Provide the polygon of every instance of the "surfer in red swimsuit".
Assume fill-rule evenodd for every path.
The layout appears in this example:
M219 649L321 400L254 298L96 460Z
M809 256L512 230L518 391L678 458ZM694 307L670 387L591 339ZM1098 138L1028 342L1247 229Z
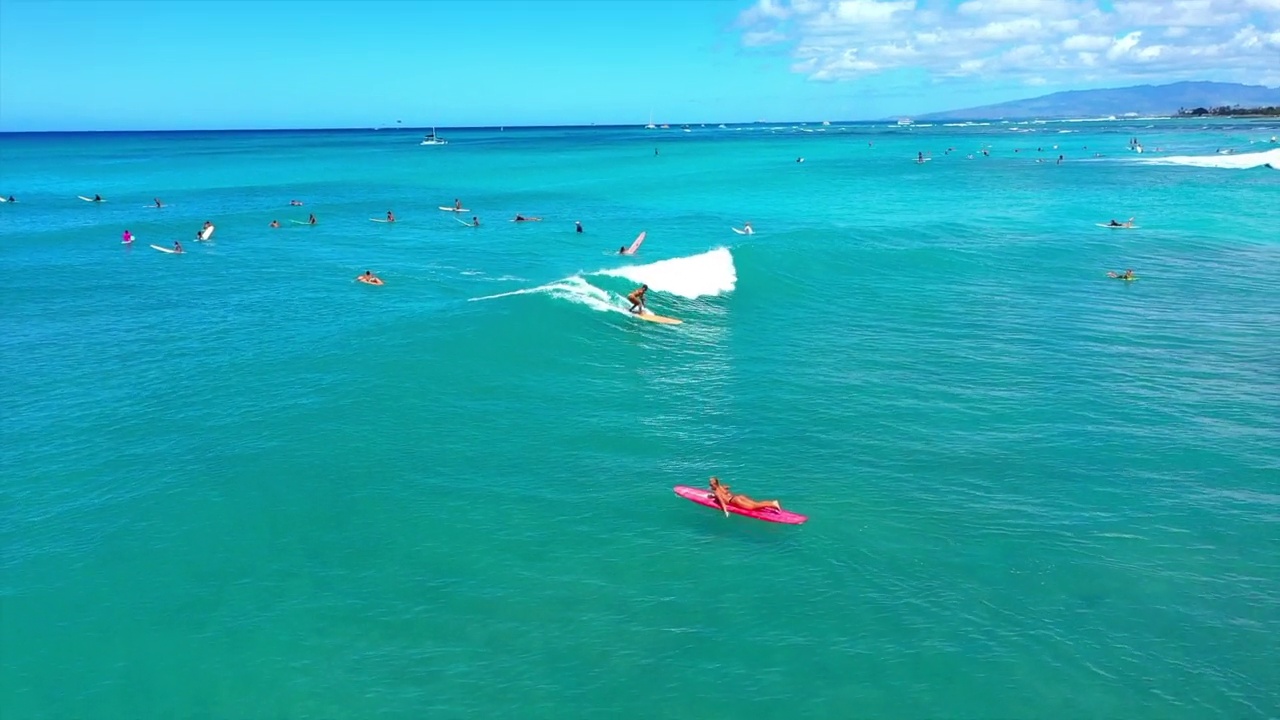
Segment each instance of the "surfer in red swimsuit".
M771 509L779 512L782 509L778 500L756 501L744 495L732 493L729 486L722 484L717 477L711 476L710 481L710 487L713 492L718 503L727 516L728 512L727 506L731 505L746 510L758 510Z
M639 314L645 310L646 300L646 295L649 289L647 284L642 284L640 287L628 294L627 298L632 304L628 311Z

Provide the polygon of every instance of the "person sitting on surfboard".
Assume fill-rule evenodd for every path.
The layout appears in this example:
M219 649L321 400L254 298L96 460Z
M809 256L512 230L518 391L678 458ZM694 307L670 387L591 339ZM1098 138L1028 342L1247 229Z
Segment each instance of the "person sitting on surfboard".
M710 487L713 492L718 503L726 514L728 513L727 507L731 505L745 510L762 510L771 509L777 511L782 511L779 500L756 501L744 495L732 493L729 486L722 484L717 477L713 476L710 479Z
M628 294L627 299L633 304L629 310L630 312L638 314L642 313L645 309L646 301L646 295L649 289L647 284L642 284L640 287Z
M278 220L274 220L270 223L269 227L274 228L279 228L280 226Z
M585 231L584 230L580 221L575 221L576 231L578 233L582 233Z
M123 234L122 242L127 244L133 242L133 237L130 230L126 229Z
M97 194L95 194L93 202L101 202L102 198Z
M156 207L158 208L162 208L163 206L162 202L157 198L153 198Z
M387 213L387 222L395 222L395 218L393 213L391 212L393 211L388 210Z
M462 209L462 205L460 201L460 199L455 199L454 208L456 210L460 210Z
M472 226L475 227L479 227L480 225L478 218L479 217L473 216L472 221Z
M183 253L184 251L179 241L175 240L174 247L174 253Z
M309 214L308 224L313 225L317 223L317 221L314 215L315 214Z
M356 279L367 284L378 285L382 285L383 281L379 278L375 276L368 269L364 274L356 277Z

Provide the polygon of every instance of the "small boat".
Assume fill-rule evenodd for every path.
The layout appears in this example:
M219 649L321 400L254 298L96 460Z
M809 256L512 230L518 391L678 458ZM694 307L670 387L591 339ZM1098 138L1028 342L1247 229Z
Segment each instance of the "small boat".
M645 129L657 129L657 126L653 122L653 115L651 110L649 123L645 127Z
M909 118L902 118L897 121L897 126L909 126L913 124L913 121Z
M448 144L447 141L441 138L436 134L435 127L433 127L432 132L426 135L419 145L444 145Z

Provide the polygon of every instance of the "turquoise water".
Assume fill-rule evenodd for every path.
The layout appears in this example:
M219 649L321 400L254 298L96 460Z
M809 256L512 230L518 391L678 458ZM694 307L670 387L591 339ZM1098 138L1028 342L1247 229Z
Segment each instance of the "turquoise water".
M4 265L0 433L0 713L5 719L94 717L323 718L1278 718L1280 696L1280 172L1144 162L1159 157L1268 152L1276 124L1147 121L963 127L790 127L453 131L447 147L419 147L413 131L0 136L0 213L0 260ZM709 474L811 517L798 528L728 517L674 497L672 485L704 483ZM627 317L621 296L642 281L652 286L651 308L685 323L661 327ZM435 208L458 197L483 224L469 229ZM644 230L648 238L634 259L610 254ZM188 242L206 219L217 224L212 243ZM1133 216L1138 230L1106 230L1094 224ZM376 289L351 280L368 268L387 282ZM177 239L188 248L182 257L149 250ZM1141 278L1128 284L1104 276L1127 267ZM368 222L392 209L396 225Z

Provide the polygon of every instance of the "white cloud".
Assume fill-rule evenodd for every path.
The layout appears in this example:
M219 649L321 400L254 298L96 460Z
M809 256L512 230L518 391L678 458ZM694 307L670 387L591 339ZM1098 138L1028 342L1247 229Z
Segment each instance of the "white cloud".
M954 5L942 0L758 0L737 18L742 44L749 47L780 43L792 49L792 70L819 81L846 80L903 68L922 70L936 78L1008 76L1029 84L1049 84L1088 75L1091 79L1124 78L1172 79L1195 78L1264 82L1280 75L1280 0L973 0Z

